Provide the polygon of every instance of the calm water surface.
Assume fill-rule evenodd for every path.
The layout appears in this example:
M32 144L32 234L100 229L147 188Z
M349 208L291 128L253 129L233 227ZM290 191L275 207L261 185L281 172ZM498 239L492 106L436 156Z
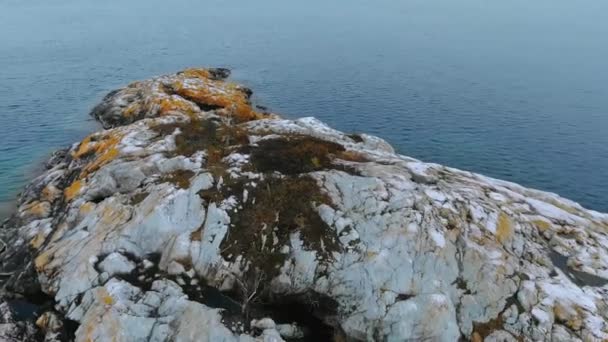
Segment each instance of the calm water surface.
M526 0L493 1L479 0L387 0L231 1L0 0L0 201L10 201L34 172L33 168L53 150L73 143L99 127L86 116L89 110L106 92L134 80L175 71L188 66L225 66L234 70L233 78L255 89L257 101L288 117L315 116L342 130L369 132L389 140L403 154L522 183L529 186L559 193L597 210L608 211L608 1Z

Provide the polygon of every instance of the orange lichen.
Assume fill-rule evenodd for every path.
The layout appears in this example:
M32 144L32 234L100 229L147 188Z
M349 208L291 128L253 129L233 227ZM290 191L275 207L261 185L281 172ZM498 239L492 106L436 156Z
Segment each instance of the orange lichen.
M45 241L46 240L46 236L43 232L39 232L30 242L30 246L35 249L39 249Z
M82 159L94 155L96 156L82 169L81 178L98 169L113 160L118 156L119 152L117 147L124 135L115 131L111 131L102 136L96 135L92 135L84 139L80 144L77 150L71 153L74 159Z
M78 195L81 190L83 186L83 181L80 180L76 180L68 187L64 190L64 196L66 200L66 201L70 201Z
M170 97L163 97L158 99L157 101L160 107L159 112L160 116L166 115L171 112L175 112L175 111L183 113L189 115L195 114L197 109L193 108L193 104L188 101L176 96L172 96Z
M550 229L551 228L551 224L549 222L542 220L538 219L531 222L536 226L536 227L539 231L544 232Z
M231 107L227 107L232 111L232 116L236 118L238 121L242 122L260 119L263 118L263 115L253 110L251 106L248 103L236 102Z
M122 115L126 118L128 122L132 122L144 116L166 115L171 112L181 112L188 115L200 112L200 110L218 110L217 114L231 116L238 122L243 122L268 117L269 114L259 113L253 109L249 100L250 94L249 90L236 84L223 81L225 75L222 71L197 68L190 68L178 73L171 78L163 79L157 82L134 82L128 86L127 94L133 95L133 102L129 103L122 111ZM83 148L83 152L87 151Z
M566 325L569 328L576 331L580 330L583 324L584 311L576 304L568 305L558 300L553 308L553 311L556 321Z
M483 338L481 336L478 332L474 332L472 335L471 340L473 342L483 342Z
M60 196L61 192L58 188L51 184L48 184L41 192L41 197L40 195L41 200L51 202L51 203Z
M370 160L369 159L359 152L350 150L345 150L347 151L343 151L336 156L339 158L347 161L358 162L367 162Z
M574 207L569 205L565 203L552 198L550 198L546 200L546 201L551 204L558 208L567 212L571 214L578 215L582 217L586 216L584 212L582 212Z
M38 201L34 201L34 202L27 204L21 212L21 215L30 217L39 218L47 217L50 213L51 208L50 203L44 201L42 202Z
M211 75L209 71L205 69L197 68L188 68L190 69L185 69L181 74L187 77L194 78L210 78Z
M77 150L72 152L72 157L78 159L83 157L94 151L94 144L91 143L92 139L92 136L87 136L80 144Z
M109 295L104 295L103 298L103 303L106 305L112 305L114 302L114 298Z
M31 212L32 212L38 215L43 215L48 212L49 205L48 202L35 202L35 204L31 206Z
M46 251L42 253L34 260L34 264L36 269L38 273L43 273L45 267L49 264L52 259L54 253L50 250L46 250Z
M172 88L175 93L202 106L214 108L222 108L226 110L228 115L233 117L239 122L244 122L262 118L265 116L253 110L246 94L238 85L226 83L219 81L207 80L191 83L187 86L180 80L173 83Z
M499 216L496 231L497 240L501 243L505 242L511 238L513 231L512 224L510 218L502 211Z
M52 234L50 238L50 243L60 240L69 229L70 227L67 223L63 222L62 221L55 229Z
M128 220L130 216L130 212L123 207L119 206L120 207L106 206L101 213L100 222L101 223L108 226L113 224L118 225Z
M89 214L95 207L95 203L89 202L85 202L87 203L82 204L79 209L79 214L83 216Z
M136 120L147 113L156 112L159 116L163 116L173 112L180 112L189 115L191 115L199 111L196 105L185 99L175 95L171 96L161 95L163 96L155 96L149 101L140 101L132 103L122 110L122 115L132 121Z
M35 322L36 326L43 330L45 330L52 326L55 321L53 314L50 312L46 312L40 316Z
M367 261L372 260L373 260L380 254L377 252L373 251L369 251L365 253L365 258Z
M137 114L141 112L141 106L138 104L140 103L135 102L126 107L123 111L123 116L130 118L134 117Z
M83 171L85 175L94 171L98 169L102 166L108 163L117 157L119 153L118 149L115 147L111 147L106 150L93 162L86 166Z
M85 330L86 331L85 334L86 336L85 341L88 342L93 342L96 340L92 337L95 330L95 326L90 324L88 324Z

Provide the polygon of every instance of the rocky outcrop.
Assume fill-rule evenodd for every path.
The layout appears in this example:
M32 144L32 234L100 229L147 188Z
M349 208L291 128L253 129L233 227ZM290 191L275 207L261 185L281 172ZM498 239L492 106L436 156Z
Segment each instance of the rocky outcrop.
M252 109L249 89L226 82L227 70L189 69L177 74L137 82L109 94L91 113L107 128L54 155L46 171L24 190L17 213L4 224L1 267L4 287L0 336L34 336L38 339L89 341L198 341L365 340L510 341L533 340L604 341L608 339L608 215L591 211L556 195L399 155L384 140L364 134L349 135L335 130L312 118L288 120ZM37 305L31 313L18 318L9 307L19 301Z

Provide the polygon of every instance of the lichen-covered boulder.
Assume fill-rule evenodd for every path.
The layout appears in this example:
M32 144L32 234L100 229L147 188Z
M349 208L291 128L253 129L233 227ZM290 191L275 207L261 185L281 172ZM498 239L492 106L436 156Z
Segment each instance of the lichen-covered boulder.
M68 337L80 341L173 341L388 340L486 341L551 340L606 341L608 333L608 215L588 210L556 195L396 154L387 142L372 136L343 134L312 118L288 120L254 110L249 102L250 90L225 82L225 69L190 69L180 73L131 84L108 95L92 114L108 129L94 134L53 157L48 170L24 190L17 213L5 224L1 266L8 275L3 282L6 290L28 296L43 293L73 330Z

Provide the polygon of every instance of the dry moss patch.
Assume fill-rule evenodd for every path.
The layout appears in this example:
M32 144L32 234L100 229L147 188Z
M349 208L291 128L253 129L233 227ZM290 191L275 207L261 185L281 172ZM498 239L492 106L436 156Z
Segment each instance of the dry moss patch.
M252 152L251 157L251 161L256 170L260 172L270 172L277 171L283 174L291 175L311 172L331 168L333 158L337 153L345 151L342 145L307 136L294 136L259 141L258 145Z
M149 193L144 191L132 195L130 203L132 205L136 205L142 202L148 197Z
M216 120L211 120L193 119L189 121L155 125L151 128L163 136L171 134L178 128L181 133L177 135L175 139L176 147L176 153L180 155L189 156L199 151L207 151L209 160L217 160L226 156L229 153L231 146L247 144L249 142L247 133L244 129L236 125L226 125Z
M353 140L353 141L357 143L361 143L365 140L361 137L361 135L353 133L354 134L348 134L347 136Z
M249 193L248 201L243 204L243 208L231 213L232 228L222 243L221 249L225 259L232 260L238 255L243 255L255 265L259 267L268 275L275 275L286 257L280 250L282 246L289 245L289 238L292 233L299 232L306 249L317 251L319 256L325 259L331 258L331 253L340 249L337 235L320 217L316 210L316 206L323 204L330 204L329 198L321 192L315 180L308 177L288 177L286 178L270 178L257 184L255 188L248 189Z
M190 186L190 182L192 178L195 174L192 170L177 170L163 176L160 180L162 183L169 182L175 184L179 188L184 189L188 189Z
M494 332L498 330L502 330L504 325L504 321L501 314L496 319L492 319L487 322L482 323L474 322L474 327L472 337L472 341L482 341L488 336Z
M354 162L366 162L369 160L357 152L347 150L340 144L308 136L293 135L289 136L259 141L258 146L252 147L251 156L251 162L255 171L260 172L272 172L277 171L283 174L292 175L324 170L335 169L345 171L351 173L357 173L350 168L334 162L337 159Z
M258 172L270 172L277 171L283 174L290 175L322 170L330 168L332 159L331 156L344 151L344 147L339 144L311 137L300 136L261 140L251 154L251 161Z
M216 181L222 178L222 185L198 192L206 203L219 203L233 196L237 198L240 206L229 213L231 220L231 228L221 245L222 255L227 260L233 261L241 254L267 276L276 276L287 256L281 247L290 245L290 236L294 233L299 233L305 249L317 251L320 259L326 260L332 258L332 252L341 250L336 232L320 218L316 208L322 204L331 205L329 197L323 193L314 179L300 174L337 167L331 161L340 156L351 157L340 144L305 136L290 136L260 141L256 146L250 146L247 132L237 125L228 126L217 120L192 120L185 122L158 125L152 128L162 135L172 134L177 128L181 131L176 137L176 153L188 156L203 149L207 154L207 169L213 174ZM250 164L243 167L251 171L264 174L263 180L254 185L246 178L231 178L222 159L235 151L250 154ZM180 174L172 173L162 180L172 182L183 188L189 187L192 174L185 174L183 170ZM276 170L285 176L273 175ZM248 194L246 202L243 195L246 190Z

